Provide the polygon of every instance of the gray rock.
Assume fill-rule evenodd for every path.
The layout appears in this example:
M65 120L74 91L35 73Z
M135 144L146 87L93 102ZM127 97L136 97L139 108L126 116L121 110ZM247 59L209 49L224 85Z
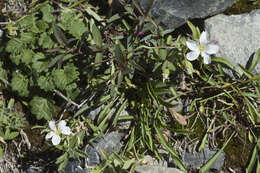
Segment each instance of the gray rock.
M86 147L85 148L85 152L87 153L88 157L87 165L90 166L95 166L101 163L101 161L103 158L103 157L100 151L101 150L108 154L112 154L112 152L118 152L121 148L122 146L120 142L122 138L124 135L123 133L113 132L104 136L104 138L96 140L96 141Z
M73 159L69 159L69 160L66 166L64 171L66 172L64 173L85 173L86 171L82 169L81 164L79 161Z
M178 169L174 168L170 168L158 166L154 166L144 165L142 166L137 166L135 169L135 173L184 173L184 172Z
M87 117L87 118L91 120L95 120L95 119L98 115L104 106L102 106L104 105L100 106L95 109L91 111L90 112Z
M26 173L38 173L40 172L32 168L28 168L26 171Z
M150 15L155 21L159 21L161 24L167 28L176 28L180 26L185 23L187 19L203 18L221 13L222 12L227 8L231 6L236 0L154 0L154 2L150 11ZM149 1L151 0L141 0L139 1L141 5L145 10L149 5Z
M248 14L249 13L238 15L233 15L229 16L221 14L210 18L205 21L205 29L209 34L211 40L217 40L220 47L220 52L216 55L221 57L226 58L235 65L240 64L245 67L250 57L252 58L254 53L260 48L260 9L255 10ZM260 62L255 68L254 73L260 72Z
M108 154L112 154L112 152L118 152L121 148L122 146L120 142L124 134L122 133L115 132L111 132L106 135L102 138L98 139L91 144L85 147L84 151L88 156L88 157L84 164L83 162L81 163L73 159L70 159L67 164L65 169L65 173L90 173L92 172L90 168L88 167L95 166L99 165L103 159L103 157L99 150L101 150L107 153Z
M207 163L208 159L209 160L216 154L217 150L211 150L207 147L205 147L203 151L199 153L185 153L183 157L184 164L188 167L195 168L199 168ZM226 153L222 152L219 157L211 168L214 169L221 170L221 169L223 166L225 158L225 154Z

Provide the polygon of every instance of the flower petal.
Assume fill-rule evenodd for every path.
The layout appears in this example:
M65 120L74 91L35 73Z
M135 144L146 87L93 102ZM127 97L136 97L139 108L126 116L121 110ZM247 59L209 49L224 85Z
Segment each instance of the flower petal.
M197 51L194 51L187 53L186 57L189 61L193 61L197 59L200 53Z
M195 51L199 51L199 45L196 41L192 40L187 40L186 43L187 46L190 50Z
M58 129L61 130L65 127L66 127L66 121L65 120L61 120L58 124Z
M209 42L208 40L208 36L207 32L203 31L200 36L200 44L205 45Z
M52 141L53 145L58 145L60 143L61 139L59 135L55 134L54 134L52 138Z
M49 126L51 130L56 131L57 130L56 127L55 122L56 121L52 120L49 122Z
M210 44L206 45L205 51L206 53L211 55L212 54L216 54L219 50L219 46L216 44Z
M53 132L49 132L45 137L46 140L52 138L54 134L55 136L55 133Z
M68 127L62 127L64 128L60 129L61 133L65 135L70 135L72 133L70 128Z
M202 52L202 56L204 61L204 64L210 64L211 62L211 57L207 54L204 52Z

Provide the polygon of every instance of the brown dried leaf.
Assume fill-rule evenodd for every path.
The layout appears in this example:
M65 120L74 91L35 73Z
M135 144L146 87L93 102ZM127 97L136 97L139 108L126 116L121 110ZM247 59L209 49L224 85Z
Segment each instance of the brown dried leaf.
M6 145L6 143L3 137L0 136L0 142L1 142Z
M172 116L182 125L187 125L187 122L185 117L180 114L176 112L174 108L169 108L169 110Z

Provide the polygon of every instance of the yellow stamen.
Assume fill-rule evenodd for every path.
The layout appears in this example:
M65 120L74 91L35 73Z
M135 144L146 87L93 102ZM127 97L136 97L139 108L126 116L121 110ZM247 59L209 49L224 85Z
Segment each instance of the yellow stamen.
M60 136L61 132L60 130L56 130L55 132L58 136L59 134Z
M199 47L200 52L203 52L205 50L205 46L201 45Z

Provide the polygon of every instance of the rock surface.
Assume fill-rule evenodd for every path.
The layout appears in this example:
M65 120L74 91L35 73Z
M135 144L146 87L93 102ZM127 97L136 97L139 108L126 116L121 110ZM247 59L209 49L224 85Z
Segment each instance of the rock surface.
M118 152L122 146L120 142L122 138L125 135L122 133L114 132L110 132L112 133L109 133L102 138L98 139L91 144L85 147L84 151L88 156L87 160L85 164L79 163L79 162L72 159L68 162L65 169L65 173L76 173L91 172L91 170L87 167L96 166L101 163L101 162L103 159L103 157L99 150L101 150L108 154L108 155L113 153L111 152Z
M187 167L194 168L199 168L207 163L207 161L211 159L217 152L217 150L211 150L207 147L205 147L203 151L199 153L188 153L186 152L183 159L184 163ZM222 166L223 168L225 158L225 154L226 153L222 152L219 157L216 161L211 168L214 169L221 170Z
M217 40L220 47L220 52L216 55L221 57L226 58L235 65L240 64L245 67L249 59L253 57L253 55L260 47L260 9L245 14L228 16L226 15L220 14L210 18L205 21L205 29L209 34L211 40ZM260 72L260 62L258 64L253 72L254 73Z
M170 168L158 166L152 166L146 165L148 166L144 165L146 166L140 166L135 169L135 173L184 173L184 172L179 170L179 169L174 168Z
M159 21L161 25L167 28L176 28L180 26L185 23L187 19L204 18L208 16L210 16L221 13L222 12L227 8L231 6L236 0L154 0L154 2L150 11L150 15L155 21ZM149 1L151 0L140 0L141 7L142 6L145 10L149 5Z

